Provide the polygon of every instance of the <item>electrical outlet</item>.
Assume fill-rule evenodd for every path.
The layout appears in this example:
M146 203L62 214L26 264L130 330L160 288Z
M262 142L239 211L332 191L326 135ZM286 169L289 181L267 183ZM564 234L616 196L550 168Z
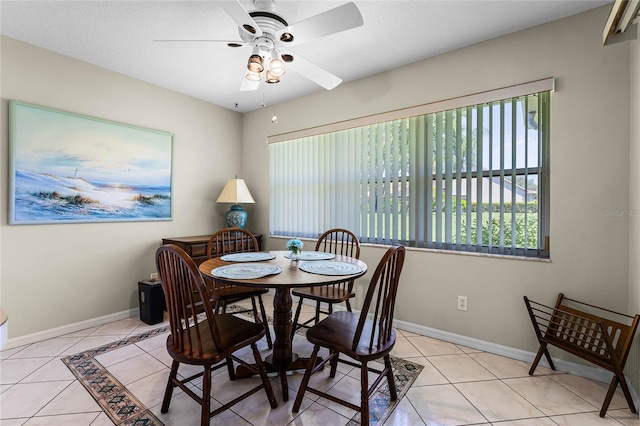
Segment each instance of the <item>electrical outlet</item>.
M463 311L467 311L467 306L468 308L467 301L467 297L465 296L458 296L458 310Z
M155 281L158 280L158 274L156 271L155 273L151 273L150 276L151 281Z

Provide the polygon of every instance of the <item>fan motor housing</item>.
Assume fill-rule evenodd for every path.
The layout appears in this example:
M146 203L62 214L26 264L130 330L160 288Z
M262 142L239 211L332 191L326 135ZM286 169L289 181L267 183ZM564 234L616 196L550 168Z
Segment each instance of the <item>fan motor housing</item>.
M281 29L288 26L288 24L286 20L278 15L271 12L259 11L248 12L253 19L262 31L267 33L274 34Z

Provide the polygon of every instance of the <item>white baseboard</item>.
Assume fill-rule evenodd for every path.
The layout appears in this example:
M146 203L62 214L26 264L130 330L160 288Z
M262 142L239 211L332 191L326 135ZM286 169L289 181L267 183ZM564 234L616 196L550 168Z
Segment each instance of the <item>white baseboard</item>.
M394 320L394 324L397 328L456 344L458 344L487 352L531 363L534 359L536 354L532 352L505 346L498 344L477 339L407 322ZM612 373L606 370L561 359L552 358L557 370L573 374L598 381L607 383L611 381ZM550 367L544 357L540 361L539 365Z
M6 345L3 350L14 348L52 338L58 337L63 335L80 331L85 329L102 325L115 321L128 318L139 317L139 308L135 308L128 310L119 312L59 327L39 332L10 339L8 339Z

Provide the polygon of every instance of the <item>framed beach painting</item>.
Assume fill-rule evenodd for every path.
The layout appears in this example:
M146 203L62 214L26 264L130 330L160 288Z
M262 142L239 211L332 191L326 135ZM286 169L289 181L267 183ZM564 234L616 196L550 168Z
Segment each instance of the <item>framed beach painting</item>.
M9 225L34 224L171 220L172 154L173 134L152 130L11 100L9 111L9 184Z

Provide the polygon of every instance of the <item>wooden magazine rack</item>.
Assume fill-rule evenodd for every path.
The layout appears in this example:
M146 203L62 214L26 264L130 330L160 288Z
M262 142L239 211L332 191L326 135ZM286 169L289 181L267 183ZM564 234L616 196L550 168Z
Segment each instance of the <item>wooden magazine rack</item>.
M533 374L543 354L554 371L555 367L547 349L547 345L555 346L611 372L614 374L600 412L600 417L604 417L619 383L632 413L637 413L627 385L623 371L639 321L639 315L631 316L567 298L560 292L554 308L533 301L524 296L524 300L536 334L540 347L529 371L529 375Z

